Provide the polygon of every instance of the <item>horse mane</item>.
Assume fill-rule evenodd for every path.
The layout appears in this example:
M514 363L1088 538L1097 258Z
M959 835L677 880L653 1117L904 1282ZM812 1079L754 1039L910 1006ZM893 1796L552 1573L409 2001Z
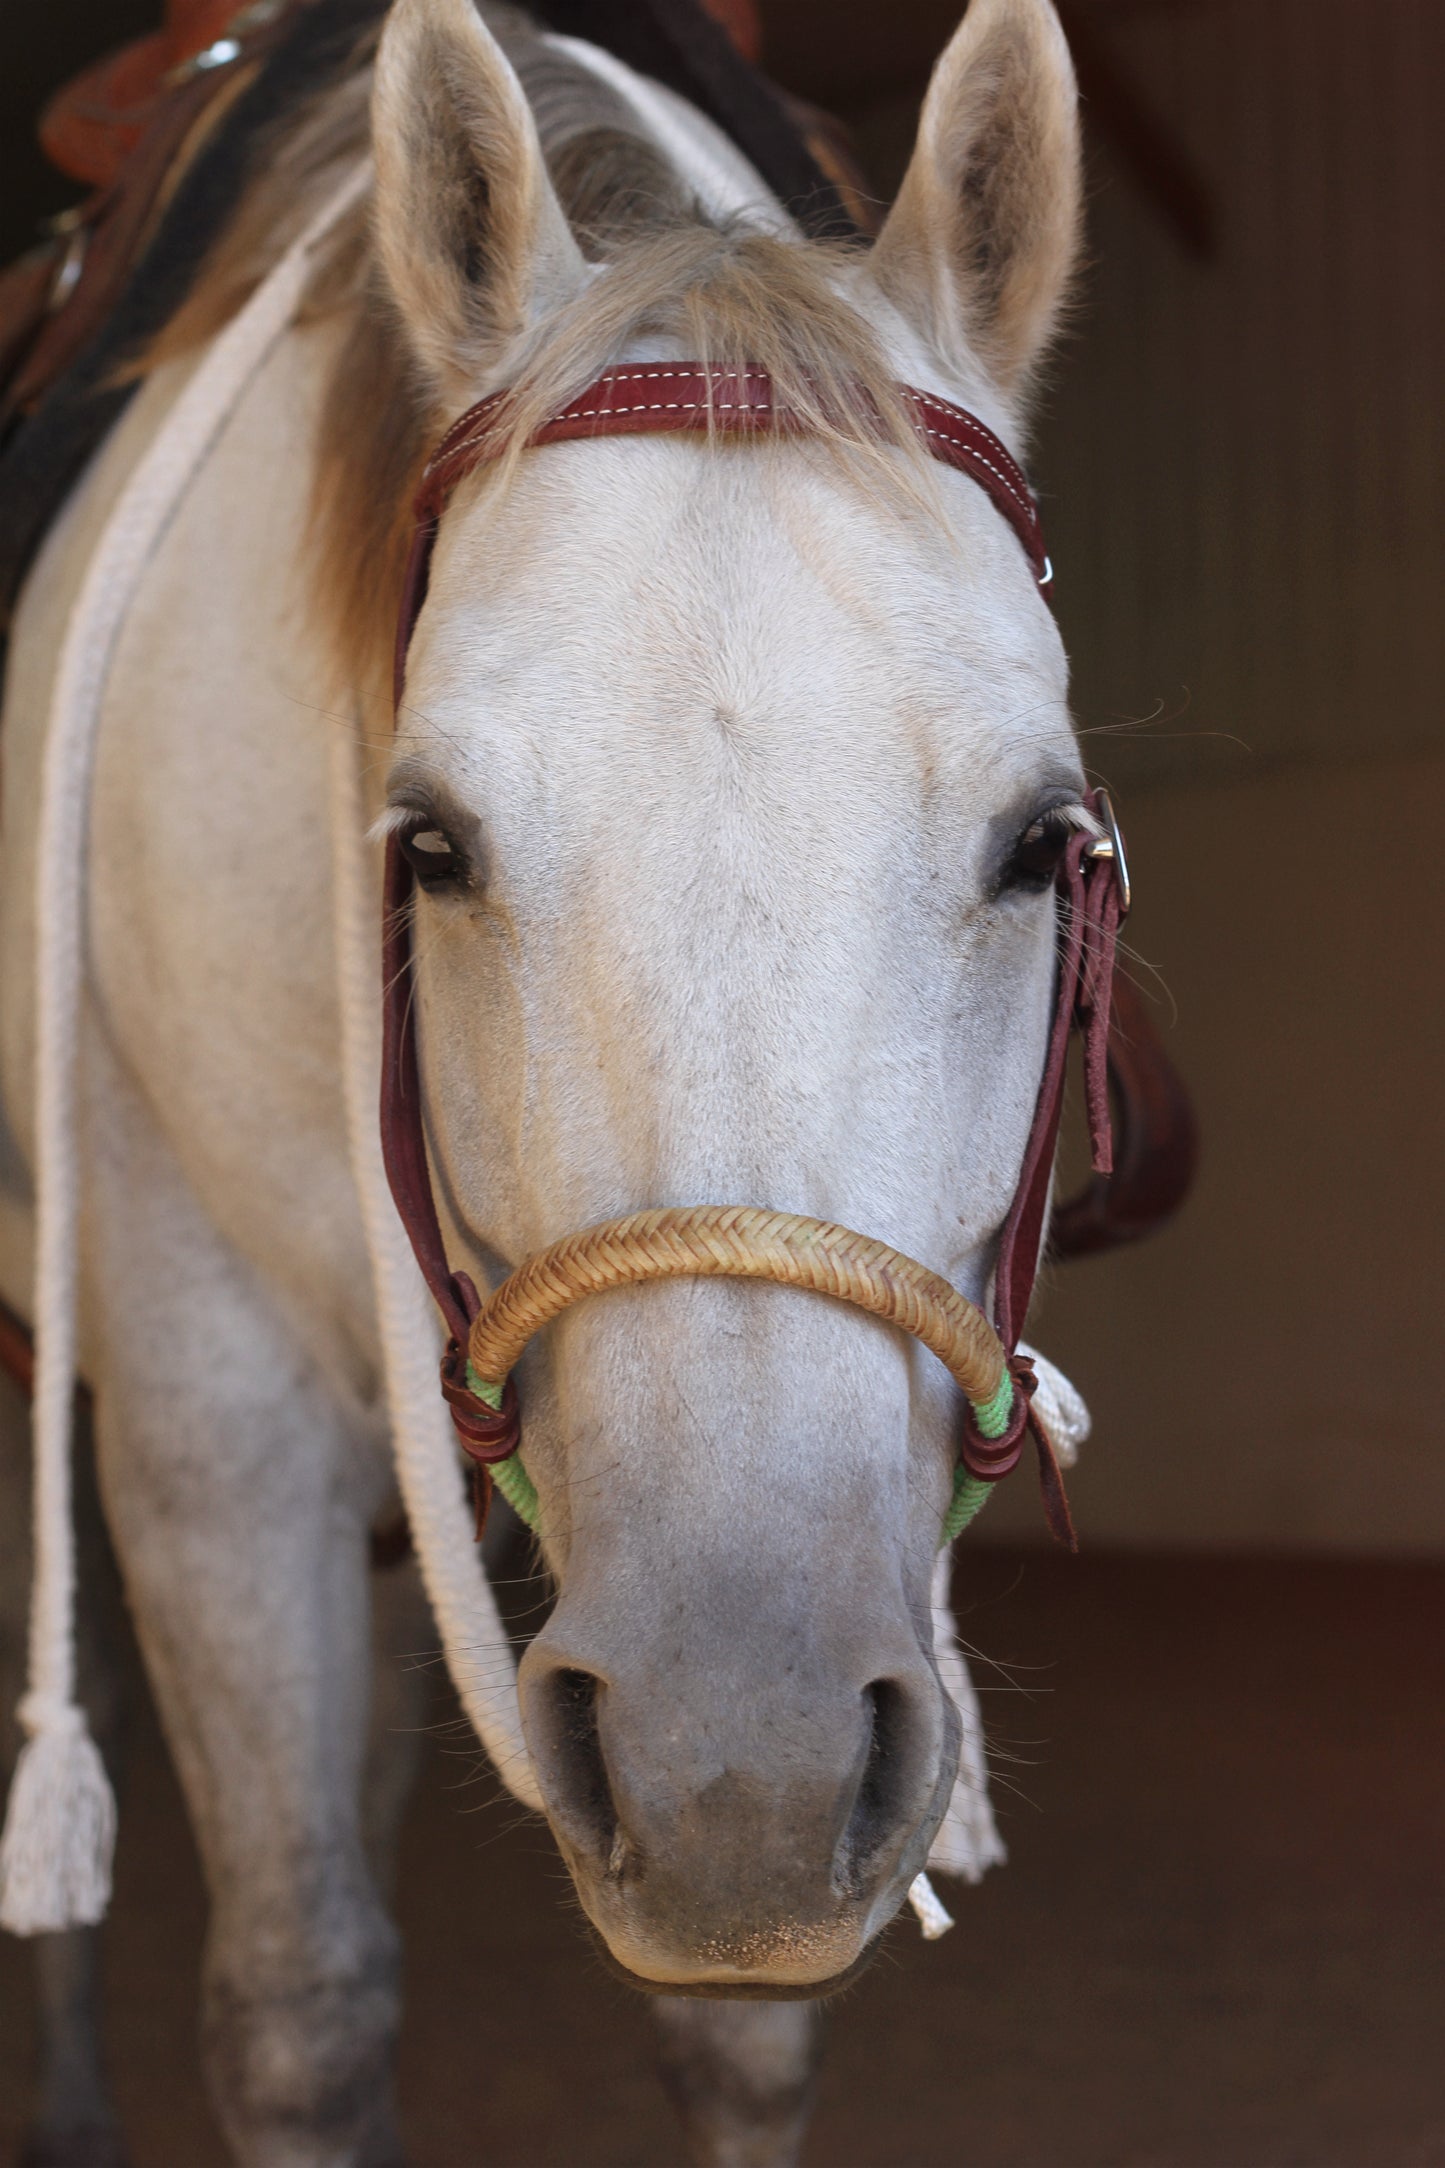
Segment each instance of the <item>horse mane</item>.
M608 272L540 325L513 364L493 487L504 487L534 429L639 342L668 341L689 358L727 369L755 364L769 370L778 396L867 487L894 498L923 496L926 464L876 332L838 292L838 275L857 255L850 245L763 232L750 223L713 220L639 128L627 102L511 7L487 3L481 10L517 70L534 113L552 182L584 254ZM340 222L319 258L300 321L348 318L322 404L309 535L310 571L322 629L345 680L370 690L389 684L390 651L412 527L411 503L426 460L444 425L383 280L371 241L369 203L360 204ZM204 345L236 315L325 196L369 150L372 32L341 81L262 149L253 182L183 305L144 357L145 370Z

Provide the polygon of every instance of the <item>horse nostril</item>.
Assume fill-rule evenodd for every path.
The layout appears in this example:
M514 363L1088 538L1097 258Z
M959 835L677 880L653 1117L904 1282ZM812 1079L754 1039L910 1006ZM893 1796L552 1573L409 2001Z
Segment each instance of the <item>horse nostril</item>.
M625 1852L599 1734L597 1703L602 1682L591 1672L575 1668L558 1668L536 1683L529 1697L532 1726L549 1774L549 1808L570 1842L605 1864L609 1876L620 1874Z
M835 1857L834 1880L850 1892L858 1890L878 1850L895 1838L899 1821L907 1815L914 1803L911 1702L907 1689L897 1681L885 1678L873 1681L862 1697L868 1732L867 1749L850 1816Z

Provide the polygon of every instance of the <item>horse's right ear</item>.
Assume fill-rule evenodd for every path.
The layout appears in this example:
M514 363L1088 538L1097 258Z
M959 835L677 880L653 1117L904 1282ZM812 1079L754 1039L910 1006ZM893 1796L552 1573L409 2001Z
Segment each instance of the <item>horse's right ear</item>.
M515 74L470 0L395 0L380 43L373 96L373 144L376 167L376 228L381 259L406 330L444 405L467 405L541 315L576 291L586 275L583 260L550 183L532 114Z
M1007 394L1021 393L1045 350L1067 292L1078 244L1081 186L1077 93L1068 48L1051 0L969 0L966 16L935 70L922 110L916 149L893 209L873 250L867 275L946 364L971 349Z

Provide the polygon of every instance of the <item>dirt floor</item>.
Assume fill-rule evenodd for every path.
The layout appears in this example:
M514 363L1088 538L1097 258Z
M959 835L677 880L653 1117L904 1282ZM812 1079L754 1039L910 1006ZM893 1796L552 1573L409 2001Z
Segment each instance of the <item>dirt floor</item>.
M1445 1821L1445 1576L1421 1566L1057 1558L972 1549L958 1571L962 1633L1002 1667L978 1672L1000 1765L1000 1807L1012 1865L957 1901L958 1929L932 1947L901 1921L868 1977L837 2005L807 2168L1432 2168L1445 2162L1445 2049L1440 1993L1445 1924L1440 1868ZM398 1900L408 1953L400 2090L412 2168L649 2168L678 2161L676 2133L650 2066L646 2010L590 1953L545 1833L492 1803L439 1732L407 1827ZM192 2036L203 1899L177 1792L154 1727L142 1725L129 1778L108 1957L109 2053L137 2168L210 2168L224 2160L204 2103ZM11 2159L31 2044L26 1953L9 1941L0 1951L0 2159Z

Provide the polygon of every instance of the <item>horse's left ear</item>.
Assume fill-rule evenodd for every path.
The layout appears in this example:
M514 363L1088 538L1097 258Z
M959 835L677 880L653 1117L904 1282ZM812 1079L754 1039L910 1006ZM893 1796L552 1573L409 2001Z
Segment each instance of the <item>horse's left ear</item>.
M1048 344L1068 287L1077 252L1081 190L1077 92L1067 44L1050 0L970 0L967 15L936 67L923 108L915 151L898 197L869 260L868 277L946 362L971 350L1006 392L1021 391Z
M379 47L373 95L373 142L376 167L376 224L381 260L409 337L444 402L454 409L473 401L490 371L505 368L516 345L546 310L570 297L585 282L585 265L550 182L532 114L517 77L470 0L394 0Z

